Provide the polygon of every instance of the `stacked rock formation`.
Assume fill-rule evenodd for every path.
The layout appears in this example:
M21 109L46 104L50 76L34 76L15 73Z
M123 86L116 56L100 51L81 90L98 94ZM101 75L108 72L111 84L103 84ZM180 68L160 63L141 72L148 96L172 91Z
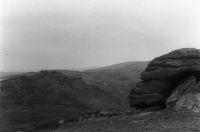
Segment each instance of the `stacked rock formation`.
M198 95L196 94L200 93L200 50L191 48L182 48L184 49L179 49L171 52L167 54L156 58L150 62L145 70L141 75L141 82L137 83L135 87L130 91L129 97L130 105L137 108L160 107L170 106L174 106L178 109L184 106L190 108L196 105L200 105L200 104L195 104L191 102L189 107L185 105L188 105L187 100L193 98L197 100L194 102L198 102ZM199 100L200 103L200 97Z

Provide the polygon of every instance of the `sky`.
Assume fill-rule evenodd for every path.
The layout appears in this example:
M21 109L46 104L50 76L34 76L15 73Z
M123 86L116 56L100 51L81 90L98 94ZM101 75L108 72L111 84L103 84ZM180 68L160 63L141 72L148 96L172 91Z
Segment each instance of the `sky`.
M47 69L69 69L76 70L80 69L104 66L122 62L133 61L142 61L151 60L156 57L167 53L175 49L187 47L200 48L200 0L0 0L0 71L31 71Z

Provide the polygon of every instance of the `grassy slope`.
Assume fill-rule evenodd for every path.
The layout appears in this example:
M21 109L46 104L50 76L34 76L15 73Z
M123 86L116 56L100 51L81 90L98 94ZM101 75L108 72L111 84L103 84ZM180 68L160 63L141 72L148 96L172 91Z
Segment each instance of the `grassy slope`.
M116 117L105 119L93 121L86 121L78 123L73 123L66 125L59 129L53 132L199 132L200 130L200 114L196 113L192 113L188 111L177 112L165 110L165 111L158 112L154 112L146 115L134 115L130 116Z
M2 86L4 90L0 95L5 99L0 101L0 105L4 104L4 107L0 107L0 111L4 111L0 113L0 131L7 127L4 123L11 119L13 122L13 129L19 127L23 127L25 126L16 125L16 121L21 121L23 125L29 118L25 119L25 117L31 117L31 121L28 123L40 120L46 120L46 117L51 118L57 117L62 118L67 122L67 119L72 120L77 120L82 113L89 110L120 109L125 109L126 107L123 103L121 104L121 100L110 93L100 89L99 87L87 84L82 79L76 78L66 77L62 74L53 72L41 72L39 73L32 74L28 74L32 76L18 76L8 80L4 81ZM31 103L38 104L30 114L24 111L31 111L28 106L32 107ZM15 105L11 102L19 102L21 103ZM27 105L24 105L24 102L27 102ZM18 114L12 114L16 112ZM55 89L57 90L50 90ZM6 115L3 117L1 116ZM42 103L42 105L39 104Z
M22 72L0 72L0 81L8 78L14 76L22 74Z
M106 91L111 92L114 94L116 93L120 93L126 95L127 95L132 85L131 85L140 80L139 78L142 71L144 70L148 63L147 61L140 61L136 62L127 62L113 65L105 67L94 69L92 69L80 72L75 71L63 70L56 70L63 73L67 75L73 76L82 77L87 83L95 85L100 86L100 88Z
M127 93L129 90L129 85L130 83L134 83L138 81L141 73L144 70L148 63L148 61L136 61L132 62L126 62L108 66L84 71L80 71L62 70L55 70L61 72L67 75L72 76L82 77L87 83L96 85L101 86L102 89L106 90L106 91ZM22 72L17 73L15 72L0 72L0 78L4 78L21 75L30 75L34 74L34 72L20 73Z
M130 83L134 84L134 83L138 81L141 73L144 70L148 63L148 61L135 61L131 62L126 62L113 65L99 68L87 70L85 71L81 71L61 70L55 70L63 73L66 75L80 77L82 77L84 81L85 81L89 84L93 84L98 86L102 86L100 88L106 91L109 91L113 93L122 93L127 94L130 89ZM5 78L14 76L25 75L30 75L34 74L34 72L20 73L16 73L10 72L12 73L6 72L0 72L0 78Z
M0 72L0 77L5 77L15 75L22 73L20 72Z
M147 61L137 61L133 62L127 62L113 65L105 67L94 69L88 70L84 72L87 74L93 75L96 80L93 80L93 82L97 83L103 87L101 88L104 88L108 90L115 91L126 94L128 93L131 87L130 84L134 84L135 82L139 81L140 75L143 70L144 70L148 63Z
M66 75L80 77L82 77L84 81L85 81L89 84L99 86L99 88L110 93L114 96L119 100L121 104L125 104L125 106L121 106L128 108L129 106L127 98L128 93L135 83L136 82L140 80L139 78L142 71L144 70L148 63L147 61L137 61L135 62L127 62L113 65L99 68L95 69L92 69L80 72L76 71L59 70L59 72L61 72L65 74Z

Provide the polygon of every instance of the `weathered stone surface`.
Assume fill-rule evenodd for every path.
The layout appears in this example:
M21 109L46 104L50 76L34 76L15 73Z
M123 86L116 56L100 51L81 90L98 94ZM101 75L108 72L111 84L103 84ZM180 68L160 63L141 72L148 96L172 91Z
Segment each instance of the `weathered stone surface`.
M189 74L193 73L194 74L199 74L200 72L200 50L191 48L186 48L182 49L176 50L165 55L158 57L151 61L145 70L141 75L141 79L144 80L150 80L154 79L167 80L181 78L188 75Z
M200 112L200 83L194 76L190 76L185 79L177 86L171 94L171 96L167 99L166 103L167 107L171 107L175 109L175 110L179 110L186 109L190 110L194 112Z
M190 110L194 112L200 112L200 93L192 94L194 93L191 93L184 95L177 101L175 106L174 107L175 110L181 110L186 109Z
M195 86L196 84L197 86L196 78L194 76L190 76L188 77L181 82L183 83L181 83L176 87L178 88L175 88L173 92L172 92L170 96L166 101L166 105L170 105L170 104L175 102L179 100L183 95L184 94L189 90Z
M197 75L200 74L200 66L182 66L184 67L176 68L167 67L163 68L159 68L153 71L146 71L141 74L141 79L144 80L154 80L152 79L159 80L175 80L173 79L179 80L184 78L185 77L186 77L191 74Z

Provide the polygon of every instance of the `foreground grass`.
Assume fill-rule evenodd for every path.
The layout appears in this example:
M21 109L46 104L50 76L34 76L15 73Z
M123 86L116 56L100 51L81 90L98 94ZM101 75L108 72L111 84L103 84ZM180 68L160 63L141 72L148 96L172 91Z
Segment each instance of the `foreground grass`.
M85 121L77 123L72 123L64 126L53 132L200 132L200 114L187 111L177 112L165 110L165 111L156 112L141 114L128 116L114 117L106 119L100 119L89 121Z

